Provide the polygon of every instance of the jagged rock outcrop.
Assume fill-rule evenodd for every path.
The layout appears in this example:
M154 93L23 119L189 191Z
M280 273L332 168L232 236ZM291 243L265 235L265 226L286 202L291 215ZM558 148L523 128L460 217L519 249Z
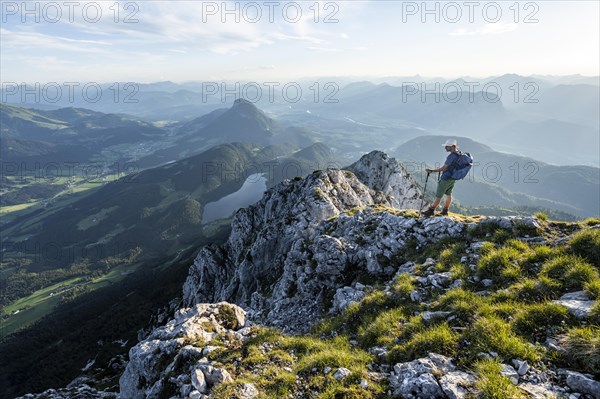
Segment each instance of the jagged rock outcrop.
M326 310L324 303L331 301L334 292L352 274L363 268L374 274L383 274L385 266L377 263L377 255L395 253L407 238L402 233L416 222L412 219L389 221L389 226L380 229L367 240L375 246L357 244L362 239L366 239L361 218L342 217L333 225L330 219L338 216L343 212L376 204L390 207L419 208L420 191L396 160L376 151L365 156L351 167L362 176L364 181L348 170L330 169L313 173L305 179L284 182L268 191L258 203L237 212L232 222L232 232L225 247L210 246L203 249L197 257L184 286L184 301L188 306L198 302L231 301L247 308L253 318L291 330L308 327L306 320L313 321Z
M385 194L391 196L391 205L396 208L403 209L418 209L421 193L413 179L401 164L395 159L380 151L373 151L350 166L347 169L351 171L366 185L374 190L383 192Z
M209 343L216 337L224 334L242 340L249 329L244 329L246 323L244 310L235 305L222 302L214 304L198 304L190 308L180 309L166 325L156 329L144 340L129 350L129 362L120 380L120 397L124 399L171 397L189 397L202 398L214 386L232 379L225 369L214 367L205 357L208 353L216 348Z

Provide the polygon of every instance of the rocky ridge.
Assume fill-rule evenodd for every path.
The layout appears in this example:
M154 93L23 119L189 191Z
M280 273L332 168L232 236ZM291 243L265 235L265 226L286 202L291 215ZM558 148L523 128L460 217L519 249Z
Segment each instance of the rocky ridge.
M299 331L308 327L304 319L316 320L325 309L323 305L329 298L328 291L335 290L349 274L365 269L372 273L385 274L384 267L376 262L376 256L398 252L403 244L402 236L408 224L414 224L413 218L399 223L395 220L381 221L386 225L371 234L373 241L382 239L378 248L364 248L355 242L364 235L362 219L345 217L332 221L343 213L355 209L361 209L375 204L392 208L401 206L405 209L419 209L421 193L412 179L396 160L376 151L364 156L346 170L331 169L315 172L304 179L284 182L266 192L261 201L236 213L232 222L232 232L224 247L206 246L197 256L183 289L184 303L188 305L201 302L230 301L246 308L252 318L266 324L280 327L287 331ZM461 227L454 227L453 234ZM357 170L357 176L349 170Z

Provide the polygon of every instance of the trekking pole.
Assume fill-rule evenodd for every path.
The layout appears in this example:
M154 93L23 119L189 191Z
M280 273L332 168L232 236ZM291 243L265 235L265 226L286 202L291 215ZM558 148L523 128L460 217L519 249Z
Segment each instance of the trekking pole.
M421 203L419 211L419 216L422 216L422 210L424 199L426 193L426 189L428 180L430 173L431 172L427 172L426 179L423 191Z

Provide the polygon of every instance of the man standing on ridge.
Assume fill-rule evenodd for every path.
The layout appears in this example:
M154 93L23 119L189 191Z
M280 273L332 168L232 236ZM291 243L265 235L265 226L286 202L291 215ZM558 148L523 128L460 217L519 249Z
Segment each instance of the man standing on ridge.
M456 180L451 177L452 171L450 168L458 161L459 155L457 152L457 141L455 140L448 139L443 145L446 151L450 152L444 164L440 168L434 169L426 169L426 173L439 172L443 172L438 183L436 194L436 198L434 202L422 215L428 217L433 216L433 215L437 207L440 203L443 195L446 194L445 204L441 214L443 216L447 216L449 207L450 207L452 200L451 194Z

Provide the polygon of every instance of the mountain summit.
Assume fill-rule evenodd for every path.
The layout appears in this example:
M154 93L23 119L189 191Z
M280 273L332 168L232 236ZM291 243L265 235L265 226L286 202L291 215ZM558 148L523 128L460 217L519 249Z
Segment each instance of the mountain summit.
M266 144L272 140L276 123L253 104L246 100L242 99L236 99L232 107L219 116L211 123L203 129L201 133L206 139L215 138L220 138L229 141L233 141L256 142L260 144Z
M402 164L395 159L380 151L373 151L355 163L348 167L360 180L373 189L392 196L391 203L393 207L402 209L415 207L414 201L419 195L416 185Z
M212 112L211 118L207 120L206 116L201 117L184 124L180 129L180 133L187 134L191 132L205 140L216 142L252 142L263 145L276 144L297 144L305 147L313 142L308 136L308 132L301 129L285 126L268 116L251 102L242 98L237 98L229 109Z
M251 102L245 99L241 98L237 98L234 102L232 108L238 110L243 109L247 109L259 111L257 107Z

